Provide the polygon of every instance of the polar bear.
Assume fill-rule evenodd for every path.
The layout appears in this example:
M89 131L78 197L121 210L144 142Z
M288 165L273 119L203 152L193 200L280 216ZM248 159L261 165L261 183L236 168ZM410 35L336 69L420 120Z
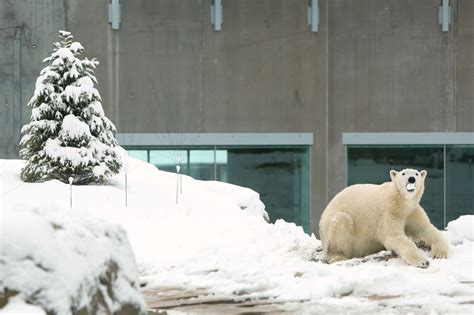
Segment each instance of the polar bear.
M432 253L434 258L447 258L448 244L440 232L431 223L426 213L419 203L424 191L424 182L427 174L426 170L420 172L414 169L405 169L399 172L392 170L390 172L391 181L379 185L369 184L358 184L347 187L333 198L323 212L320 222L320 233L323 249L326 259L330 263L355 257L360 257L375 253L385 249L394 251L407 263L414 266L424 268L428 267L429 263L421 254L414 242L421 240L431 246Z

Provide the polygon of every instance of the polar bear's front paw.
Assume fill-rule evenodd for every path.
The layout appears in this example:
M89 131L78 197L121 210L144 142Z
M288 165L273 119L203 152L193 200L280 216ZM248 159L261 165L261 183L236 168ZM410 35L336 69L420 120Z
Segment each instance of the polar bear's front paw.
M428 268L430 264L429 261L425 260L424 263L423 261L420 267L421 268L426 269L424 268Z
M428 267L430 263L424 258L420 255L413 255L413 256L406 259L406 262L411 265L417 267L422 268L426 268Z
M432 246L432 250L433 258L438 259L443 259L447 258L448 254L448 248L444 244L440 246L441 245L437 244Z
M346 260L347 258L342 255L336 254L331 254L333 255L328 255L327 260L328 263L331 264L337 262Z

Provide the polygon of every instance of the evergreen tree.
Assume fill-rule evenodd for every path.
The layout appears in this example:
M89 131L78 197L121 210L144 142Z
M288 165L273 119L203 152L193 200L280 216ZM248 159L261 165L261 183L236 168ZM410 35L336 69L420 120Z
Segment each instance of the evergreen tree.
M26 160L26 165L21 171L22 180L28 182L35 182L56 179L66 183L69 177L74 177L74 184L104 183L113 175L119 172L121 165L119 147L114 135L116 131L115 126L104 114L99 93L93 86L98 82L93 74L98 62L94 59L78 59L84 48L79 42L73 42L71 33L64 31L59 31L59 42L54 43L54 48L51 56L42 61L48 65L41 71L36 83L34 94L27 106L32 108L31 121L22 128L23 137L20 142L20 157Z

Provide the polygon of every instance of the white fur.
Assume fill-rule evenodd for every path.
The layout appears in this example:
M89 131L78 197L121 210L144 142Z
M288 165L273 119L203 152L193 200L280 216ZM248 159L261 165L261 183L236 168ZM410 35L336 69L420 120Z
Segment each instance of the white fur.
M328 205L322 215L320 223L320 234L324 252L329 263L342 260L369 255L385 249L395 251L406 263L419 267L425 267L429 265L416 246L413 241L422 240L431 247L434 258L447 258L448 244L441 234L430 222L423 208L419 205L424 189L424 183L427 172L410 169L405 169L399 172L390 171L391 181L380 185L366 184L359 184L348 187L335 196ZM408 182L410 177L413 183Z

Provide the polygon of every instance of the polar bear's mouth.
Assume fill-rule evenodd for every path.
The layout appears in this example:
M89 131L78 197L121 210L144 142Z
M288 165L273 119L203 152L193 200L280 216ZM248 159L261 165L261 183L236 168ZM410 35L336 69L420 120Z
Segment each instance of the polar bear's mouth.
M410 183L406 184L406 190L409 192L414 192L415 188L416 187L414 183Z

